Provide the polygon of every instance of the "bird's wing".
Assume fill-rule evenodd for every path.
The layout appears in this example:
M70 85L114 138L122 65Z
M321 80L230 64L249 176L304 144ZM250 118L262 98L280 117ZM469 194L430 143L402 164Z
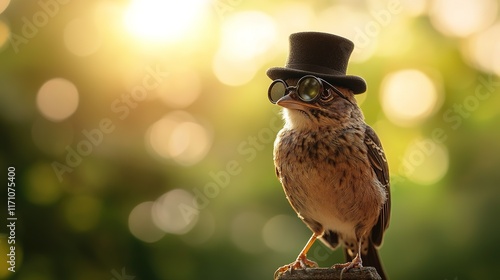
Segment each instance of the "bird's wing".
M365 137L364 141L368 149L368 156L372 167L378 179L385 189L387 195L387 199L381 210L377 223L373 228L371 234L371 239L375 246L381 246L383 235L389 224L390 218L391 201L390 192L389 170L385 154L380 141L374 130L370 126L366 125Z

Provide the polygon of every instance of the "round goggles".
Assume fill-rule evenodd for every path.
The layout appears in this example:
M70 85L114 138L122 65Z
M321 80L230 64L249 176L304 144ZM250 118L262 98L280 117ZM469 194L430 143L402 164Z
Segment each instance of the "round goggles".
M324 80L317 77L310 75L308 75L303 77L298 81L296 86L288 86L284 80L279 79L272 82L268 90L268 97L272 104L276 104L276 102L284 96L288 94L291 89L295 89L300 100L307 102L312 102L316 100L323 93L324 89L324 84L328 86L340 96L350 102L340 91L330 84Z

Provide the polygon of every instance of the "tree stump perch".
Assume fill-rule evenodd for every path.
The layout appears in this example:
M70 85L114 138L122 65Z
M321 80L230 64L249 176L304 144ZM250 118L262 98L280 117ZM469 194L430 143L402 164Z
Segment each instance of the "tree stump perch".
M375 268L371 267L364 267L360 268L353 268L348 271L343 273L341 278L341 269L325 268L310 268L294 270L292 272L288 271L275 276L274 280L381 280L380 276L377 272Z

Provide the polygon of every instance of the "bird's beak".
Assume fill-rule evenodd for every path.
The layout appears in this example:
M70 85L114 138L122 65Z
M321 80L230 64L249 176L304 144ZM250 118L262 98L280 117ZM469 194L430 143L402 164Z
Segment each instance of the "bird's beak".
M309 103L298 100L294 98L295 94L291 92L291 94L286 95L279 99L276 103L278 105L288 109L304 110L308 108L318 109L318 107L314 104Z

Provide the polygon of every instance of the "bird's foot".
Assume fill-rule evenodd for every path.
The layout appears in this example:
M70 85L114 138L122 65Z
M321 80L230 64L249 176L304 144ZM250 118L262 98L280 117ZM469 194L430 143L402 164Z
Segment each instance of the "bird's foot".
M349 262L342 264L337 264L333 265L333 268L336 269L342 269L340 275L341 280L342 278L343 273L353 268L358 268L363 267L362 264L362 260L358 253L351 262Z
M302 255L298 257L296 261L287 265L281 267L277 269L274 275L275 280L279 275L280 275L288 271L291 273L295 270L300 269L313 268L318 267L317 263L308 259L307 259L305 255Z

